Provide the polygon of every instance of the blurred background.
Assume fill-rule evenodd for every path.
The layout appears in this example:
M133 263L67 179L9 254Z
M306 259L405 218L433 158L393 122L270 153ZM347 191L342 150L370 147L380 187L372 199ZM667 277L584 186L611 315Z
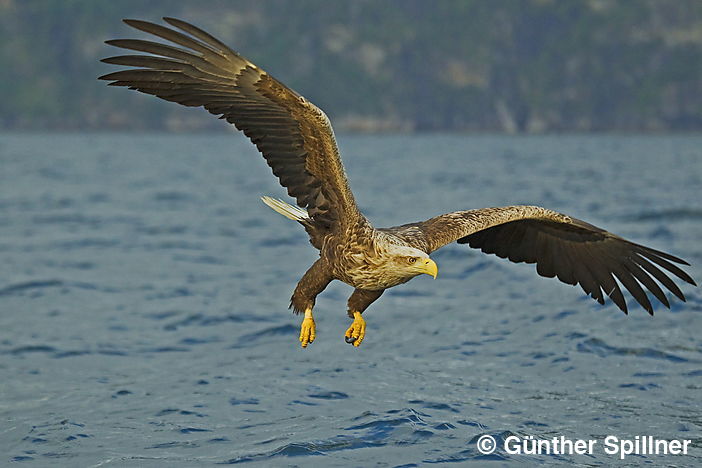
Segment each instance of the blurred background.
M82 130L111 129L195 130L223 125L194 112L125 91L109 90L94 78L113 69L97 60L118 53L102 43L110 38L141 37L119 20L128 17L158 21L162 15L175 16L200 25L327 111L338 130L369 131L479 131L520 133L603 131L697 131L702 129L702 2L698 0L651 0L629 1L591 0L473 0L430 2L420 0L331 2L315 0L277 1L192 1L0 0L0 129Z

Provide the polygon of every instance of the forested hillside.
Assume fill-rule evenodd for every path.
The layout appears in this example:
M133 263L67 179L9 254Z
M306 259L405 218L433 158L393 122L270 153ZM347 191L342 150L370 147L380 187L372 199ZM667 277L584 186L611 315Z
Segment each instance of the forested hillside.
M517 132L702 130L702 0L546 0L382 1L358 0L345 2L310 0L268 1L0 0L0 129L193 129L217 127L217 122L192 109L186 109L122 89L110 89L94 78L114 68L97 61L116 52L102 43L105 39L140 35L119 21L123 16L157 21L162 16L176 16L204 27L325 110L341 130L453 130Z

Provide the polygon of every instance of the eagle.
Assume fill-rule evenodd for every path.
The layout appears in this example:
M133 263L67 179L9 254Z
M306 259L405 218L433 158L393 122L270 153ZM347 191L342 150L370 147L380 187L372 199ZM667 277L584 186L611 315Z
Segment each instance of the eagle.
M586 294L603 305L607 295L624 313L628 313L622 287L652 316L653 308L646 290L667 308L670 304L662 286L682 301L686 298L669 274L695 286L694 280L677 265L690 265L680 258L630 241L576 218L541 207L520 205L467 210L443 214L424 221L387 228L375 228L359 210L348 182L330 121L322 110L205 31L182 20L165 17L166 26L141 20L125 19L125 24L162 40L122 39L105 41L109 45L141 53L104 58L101 62L130 67L98 77L113 86L122 86L186 106L201 107L232 124L253 142L297 206L266 196L261 200L273 210L300 224L307 232L311 245L319 250L319 257L299 280L291 298L290 307L297 314L303 313L299 341L304 349L316 339L313 311L316 298L332 280L339 280L355 288L348 300L348 316L354 320L345 333L345 341L357 347L365 340L366 323L361 314L388 289L407 282L418 275L426 274L436 278L439 269L429 254L454 241L515 262L535 263L538 275L557 279L567 284L580 286Z

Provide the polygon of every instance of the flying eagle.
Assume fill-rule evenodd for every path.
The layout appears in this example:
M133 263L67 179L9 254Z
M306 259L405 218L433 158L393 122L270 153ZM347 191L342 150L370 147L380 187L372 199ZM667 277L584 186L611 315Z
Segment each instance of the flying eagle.
M297 206L267 197L262 200L274 210L303 226L320 256L298 282L289 304L296 314L304 313L299 340L303 348L315 340L315 324L312 311L317 297L332 280L340 280L356 288L348 300L348 314L354 321L345 333L345 341L359 347L364 338L366 326L362 313L389 288L404 283L421 274L437 275L437 266L428 254L454 241L515 262L536 263L537 274L573 285L579 284L584 292L604 305L606 294L625 314L628 310L620 285L627 289L641 306L652 315L653 309L645 289L669 309L669 302L660 284L684 302L684 295L667 273L695 286L693 279L675 264L690 265L675 256L634 243L573 217L536 206L508 206L461 211L440 215L425 221L388 228L374 228L357 207L344 170L330 121L319 108L205 31L179 19L163 18L173 28L138 20L123 20L127 25L166 40L173 44L133 39L108 40L108 45L150 54L124 55L102 59L105 63L135 67L100 76L115 86L123 86L187 106L201 107L234 125L256 145L280 183L296 201Z

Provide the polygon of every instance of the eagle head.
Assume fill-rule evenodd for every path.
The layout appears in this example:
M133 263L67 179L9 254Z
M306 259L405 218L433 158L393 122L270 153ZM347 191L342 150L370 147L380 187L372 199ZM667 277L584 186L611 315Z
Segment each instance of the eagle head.
M421 274L427 274L436 279L438 272L437 264L424 252L413 247L396 245L390 245L387 253L389 257L388 267L392 268L398 276L402 277L406 281Z

